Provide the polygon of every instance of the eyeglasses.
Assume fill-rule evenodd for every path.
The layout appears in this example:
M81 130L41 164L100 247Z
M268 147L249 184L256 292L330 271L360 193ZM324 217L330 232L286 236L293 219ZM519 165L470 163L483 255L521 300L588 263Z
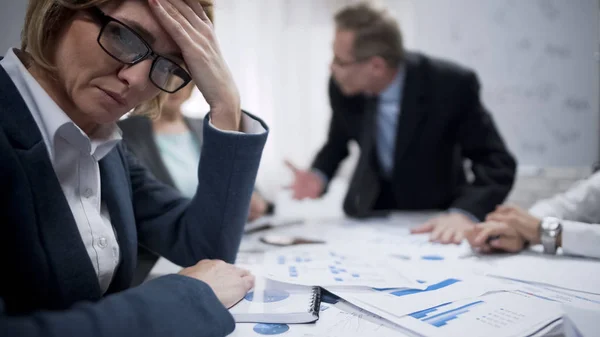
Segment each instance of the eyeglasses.
M109 55L116 60L127 65L134 65L148 59L152 59L153 61L149 76L152 83L160 89L168 93L173 93L184 87L191 81L191 77L185 69L176 63L163 56L159 55L152 50L150 46L138 33L128 26L120 21L106 14L96 7L92 7L90 11L94 18L98 20L101 25L101 29L97 40L102 49Z
M368 60L370 58L363 58L351 61L344 61L335 56L332 61L333 64L338 66L342 68L348 67L353 65L362 63Z

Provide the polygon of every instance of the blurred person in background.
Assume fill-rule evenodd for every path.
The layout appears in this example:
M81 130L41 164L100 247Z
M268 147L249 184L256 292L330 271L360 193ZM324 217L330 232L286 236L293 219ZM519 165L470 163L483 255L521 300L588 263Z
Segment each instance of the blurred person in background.
M387 10L368 3L359 3L342 9L335 16L336 31L333 46L332 76L329 85L329 97L333 113L326 142L319 152L308 170L298 168L286 161L295 176L290 186L296 199L318 198L325 193L341 162L348 154L349 141L357 141L360 148L360 157L350 182L343 206L346 214L357 217L364 217L394 210L444 210L444 213L413 229L414 233L431 233L430 240L445 243L460 243L463 239L464 231L471 228L505 199L512 187L515 175L516 163L506 146L490 114L481 102L479 81L473 71L457 64L404 49L398 23ZM470 160L474 180L468 182L464 167L465 160Z
M198 165L202 148L203 118L192 118L184 116L182 112L182 106L191 96L195 87L192 82L185 87L175 93L168 96L161 109L160 117L154 120L145 115L134 115L122 120L118 124L122 131L124 143L128 148L150 171L160 181L179 190L186 198L192 198L196 192L198 184ZM158 259L158 255L141 246L138 250L138 266L134 276L133 285L138 285L145 280ZM273 213L274 205L268 202L255 190L252 195L248 217L248 221L252 221L264 215Z

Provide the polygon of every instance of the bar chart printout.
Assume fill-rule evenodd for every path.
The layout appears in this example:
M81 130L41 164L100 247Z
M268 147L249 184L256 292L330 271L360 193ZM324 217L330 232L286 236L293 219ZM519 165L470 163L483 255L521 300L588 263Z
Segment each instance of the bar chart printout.
M500 292L491 294L474 299L445 303L423 310L415 312L402 319L401 325L420 334L431 336L464 336L464 331L471 331L473 335L492 336L528 335L540 330L559 319L561 315L560 305L551 305L546 301L510 292Z

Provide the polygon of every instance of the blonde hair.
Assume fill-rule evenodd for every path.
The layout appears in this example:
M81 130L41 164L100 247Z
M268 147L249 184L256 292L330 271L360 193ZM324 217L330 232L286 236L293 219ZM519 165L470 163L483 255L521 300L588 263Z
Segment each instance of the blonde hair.
M54 49L63 30L67 26L78 11L102 5L108 3L120 3L126 0L29 0L29 2L25 17L24 28L21 35L21 49L28 53L34 63L41 68L51 74L55 74L56 70L53 60ZM148 102L144 102L134 110L138 113L145 114L154 118L160 116L160 109L166 97L166 93L161 92L157 97ZM197 0L201 4L210 20L214 21L213 0Z
M356 60L364 60L374 56L378 56L384 59L389 67L396 67L404 60L404 51L403 47L402 36L397 22L388 10L375 4L368 2L363 2L346 7L336 13L335 18L336 28L340 30L348 30L355 33L355 38L353 46L353 53Z

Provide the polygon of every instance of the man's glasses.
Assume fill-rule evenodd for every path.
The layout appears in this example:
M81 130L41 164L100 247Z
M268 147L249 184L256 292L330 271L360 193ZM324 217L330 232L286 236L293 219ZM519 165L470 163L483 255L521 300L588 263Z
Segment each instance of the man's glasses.
M353 65L362 63L368 60L370 58L363 58L351 61L343 61L335 56L334 57L332 61L332 64L343 68L348 67Z
M176 63L162 56L155 53L144 39L130 27L118 20L105 14L98 7L92 7L89 12L101 23L101 29L97 41L104 51L119 62L129 65L134 65L149 58L153 60L152 66L149 75L150 80L155 86L164 91L169 93L173 93L184 87L191 81L191 77L185 69Z

